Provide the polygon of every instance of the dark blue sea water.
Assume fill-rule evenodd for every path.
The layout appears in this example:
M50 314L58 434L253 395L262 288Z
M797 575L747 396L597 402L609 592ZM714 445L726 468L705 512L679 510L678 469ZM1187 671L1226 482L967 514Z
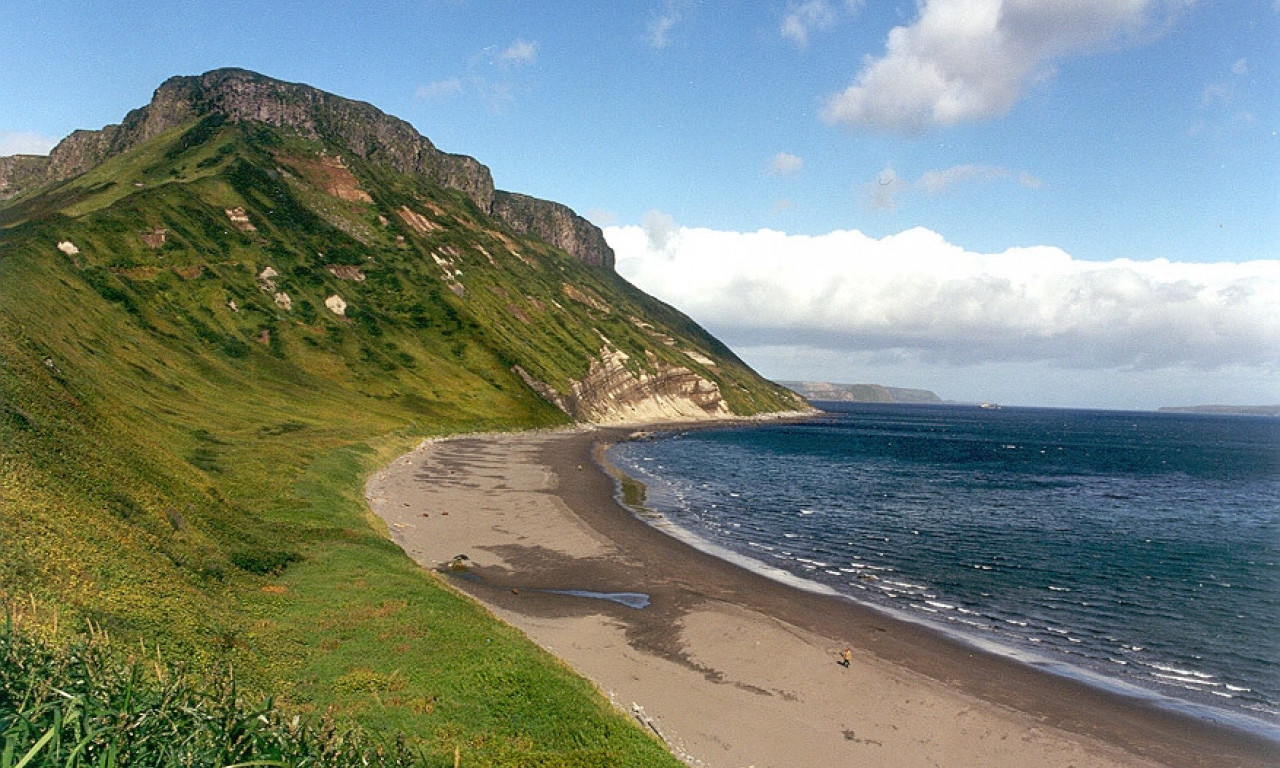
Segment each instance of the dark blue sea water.
M1208 712L1280 738L1280 419L1160 413L975 407L828 404L831 413L800 423L695 430L616 445L610 461L647 485L646 507L688 535L749 560L763 570L779 569L807 583L931 623L976 642L1062 672L1150 697L1165 705Z

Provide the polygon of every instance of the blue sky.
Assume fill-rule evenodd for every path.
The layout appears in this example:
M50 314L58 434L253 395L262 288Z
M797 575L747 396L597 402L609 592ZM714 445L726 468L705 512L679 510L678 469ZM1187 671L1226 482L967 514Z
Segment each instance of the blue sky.
M498 186L564 202L606 228L625 277L692 314L768 376L929 387L948 399L1123 408L1207 402L1280 403L1280 7L1273 0L1227 3L1187 0L923 0L916 2L650 0L623 3L424 0L415 3L259 2L9 2L0 9L0 154L43 151L72 130L117 122L167 77L235 65L366 101L410 121L442 149L473 155L492 168Z

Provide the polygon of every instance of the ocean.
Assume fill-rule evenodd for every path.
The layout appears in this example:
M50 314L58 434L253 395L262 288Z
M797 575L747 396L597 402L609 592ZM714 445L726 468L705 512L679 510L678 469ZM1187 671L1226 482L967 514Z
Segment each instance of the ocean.
M709 550L810 588L835 592L908 618L932 624L965 640L1069 676L1125 692L1167 707L1188 710L1280 739L1280 419L1190 414L926 405L823 404L829 411L806 421L695 429L615 445L609 461L646 486L645 516Z

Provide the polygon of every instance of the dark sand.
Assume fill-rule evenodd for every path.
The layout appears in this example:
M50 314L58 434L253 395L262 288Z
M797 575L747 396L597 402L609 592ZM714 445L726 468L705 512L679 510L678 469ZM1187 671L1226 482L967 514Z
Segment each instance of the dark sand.
M643 523L614 501L615 483L598 462L604 444L628 437L628 428L589 431L480 436L428 443L372 477L366 490L371 506L410 555L486 605L596 683L614 702L650 727L690 764L712 766L870 765L895 766L1279 766L1280 744L1082 684L971 647L917 624L895 619L845 599L801 590L707 555ZM604 598L556 593L552 590L646 594L650 602L642 610ZM468 555L468 569L453 571L444 565L457 554ZM835 664L846 645L854 657L848 669Z

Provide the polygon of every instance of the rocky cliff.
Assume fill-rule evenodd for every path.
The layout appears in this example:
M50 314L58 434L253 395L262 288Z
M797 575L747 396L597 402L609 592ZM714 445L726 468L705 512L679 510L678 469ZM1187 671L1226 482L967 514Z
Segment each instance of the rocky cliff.
M496 191L490 213L508 224L518 232L539 238L575 256L588 264L614 269L615 254L605 241L599 229L566 206L516 193Z
M716 383L697 374L689 368L662 362L650 355L647 361L652 370L634 369L627 364L630 358L626 353L606 345L591 363L587 375L571 383L570 392L563 394L533 378L521 368L515 368L528 385L576 421L597 424L647 423L671 421L697 421L733 416Z
M0 156L0 200L13 196L25 189L40 183L45 179L49 161L48 156L28 155Z
M419 174L444 187L461 191L482 211L506 223L519 233L534 235L588 263L612 268L614 255L599 229L561 204L496 190L489 169L473 157L442 152L407 122L387 114L369 104L340 97L303 84L284 82L242 69L219 69L200 75L169 78L156 90L150 104L130 112L122 122L95 131L77 130L60 142L46 158L23 156L0 158L0 201L38 186L75 177L108 159L186 122L212 116L235 122L254 121L294 130L306 137L337 143L363 159L386 164L399 172Z

